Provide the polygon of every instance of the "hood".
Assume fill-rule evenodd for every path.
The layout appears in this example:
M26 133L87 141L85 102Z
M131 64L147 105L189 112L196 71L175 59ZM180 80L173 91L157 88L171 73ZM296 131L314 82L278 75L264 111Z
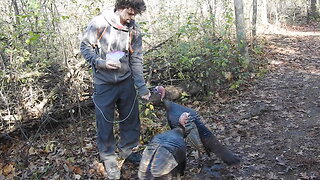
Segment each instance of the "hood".
M122 25L120 22L120 16L115 13L114 10L108 10L103 13L104 15L104 17L109 24L115 28L119 30L128 31L131 26L133 26L134 22L135 21L131 21L131 23L126 26Z
M126 45L125 49L128 51L129 51L131 47L129 47L131 43L130 34L129 30L131 30L135 22L133 21L130 22L130 24L126 25L125 26L120 23L120 16L116 14L113 10L109 10L102 13L103 17L108 23L112 28L110 28L109 37L110 37L108 45L107 52L109 52L111 48L111 44L116 41L117 35L116 37L117 32L116 32L117 30L127 32L126 39Z

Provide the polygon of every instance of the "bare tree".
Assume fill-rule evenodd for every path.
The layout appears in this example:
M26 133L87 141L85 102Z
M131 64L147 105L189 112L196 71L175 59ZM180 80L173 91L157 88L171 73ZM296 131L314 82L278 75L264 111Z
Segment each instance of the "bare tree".
M246 36L245 23L243 7L243 0L234 0L235 14L236 20L235 25L236 23L237 40L238 46L240 51L243 56L248 58L248 52Z
M268 24L268 17L267 4L267 0L262 0L261 13L261 24L265 25Z
M15 17L16 21L16 24L20 25L18 24L20 24L19 15L20 15L18 5L16 0L12 0L12 3L14 10L16 18Z
M254 45L254 43L255 39L254 41L256 34L257 18L257 0L253 0L253 6L252 4L253 8L252 21L252 40L253 40L252 44Z
M317 0L310 0L310 11L309 16L314 17L315 17L315 18L319 16L317 9Z

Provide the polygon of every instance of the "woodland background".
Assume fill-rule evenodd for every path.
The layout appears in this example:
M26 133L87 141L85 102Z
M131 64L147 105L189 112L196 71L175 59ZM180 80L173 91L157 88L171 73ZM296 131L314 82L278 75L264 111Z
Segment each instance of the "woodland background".
M5 0L0 2L1 14L0 46L1 102L0 110L1 116L1 132L8 133L20 127L23 122L28 120L46 122L44 121L65 119L65 114L74 113L74 106L89 96L91 92L91 73L88 66L82 58L79 49L81 35L90 19L102 11L113 7L113 1L91 0L73 0L69 1L51 0ZM235 46L235 25L234 2L226 0L168 1L146 1L147 11L137 19L144 34L145 66L146 78L150 86L160 83L165 84L188 84L187 89L193 93L199 92L205 95L211 95L222 89L236 89L251 75L247 66L246 57L240 56ZM250 42L252 63L260 63L254 56L262 52L263 48L260 44L253 45L255 30L259 33L267 33L279 27L298 22L305 22L318 15L319 7L317 1L297 0L286 1L274 0L256 0L251 1L243 1L243 7L246 36ZM254 14L254 2L256 2L257 10ZM256 69L259 76L263 69ZM61 111L67 110L62 116Z
M145 0L147 7L147 11L136 19L144 35L143 41L144 47L145 77L150 87L161 84L166 86L173 85L183 89L181 101L191 98L205 100L213 96L218 96L223 92L238 93L246 83L263 76L267 73L266 62L263 56L265 40L258 35L281 31L288 26L306 24L319 20L320 0L290 0L286 1L278 0L197 0L193 1L187 0ZM40 138L40 134L47 126L61 123L82 122L88 118L93 118L91 96L92 92L91 71L89 66L82 57L79 51L79 45L83 31L91 18L105 10L113 7L114 1L92 0L1 0L0 5L0 108L0 136L3 142L17 135L32 143L36 139ZM147 102L140 105L142 119L150 122L155 115L153 106ZM81 146L84 140L82 135L84 128L74 129L79 133ZM151 129L149 136L161 130Z

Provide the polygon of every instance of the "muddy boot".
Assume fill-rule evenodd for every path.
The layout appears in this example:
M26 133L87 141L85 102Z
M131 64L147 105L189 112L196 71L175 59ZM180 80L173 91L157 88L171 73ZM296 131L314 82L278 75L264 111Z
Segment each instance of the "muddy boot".
M119 169L118 165L116 161L109 160L105 160L107 161L104 161L104 166L107 174L107 178L110 179L120 179L120 167Z

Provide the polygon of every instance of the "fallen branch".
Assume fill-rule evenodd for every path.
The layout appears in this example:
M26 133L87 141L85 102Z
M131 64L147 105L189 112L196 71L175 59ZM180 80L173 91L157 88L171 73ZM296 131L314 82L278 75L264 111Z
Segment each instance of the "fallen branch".
M71 112L75 117L79 111L75 111L75 109L79 109L79 105L81 107L80 111L87 111L87 109L93 109L94 105L90 98L88 100L80 102L81 103L77 104L70 105L62 109L58 109L54 111L51 111L46 113L41 117L33 119L29 119L20 123L19 126L15 126L9 130L4 127L3 129L0 129L0 140L3 138L13 137L14 136L10 134L20 134L22 129L23 131L22 132L28 132L28 134L33 131L37 129L38 132L40 128L47 124L52 123L59 123L57 124L69 123L73 120L69 117L71 117ZM22 135L25 136L27 135Z

